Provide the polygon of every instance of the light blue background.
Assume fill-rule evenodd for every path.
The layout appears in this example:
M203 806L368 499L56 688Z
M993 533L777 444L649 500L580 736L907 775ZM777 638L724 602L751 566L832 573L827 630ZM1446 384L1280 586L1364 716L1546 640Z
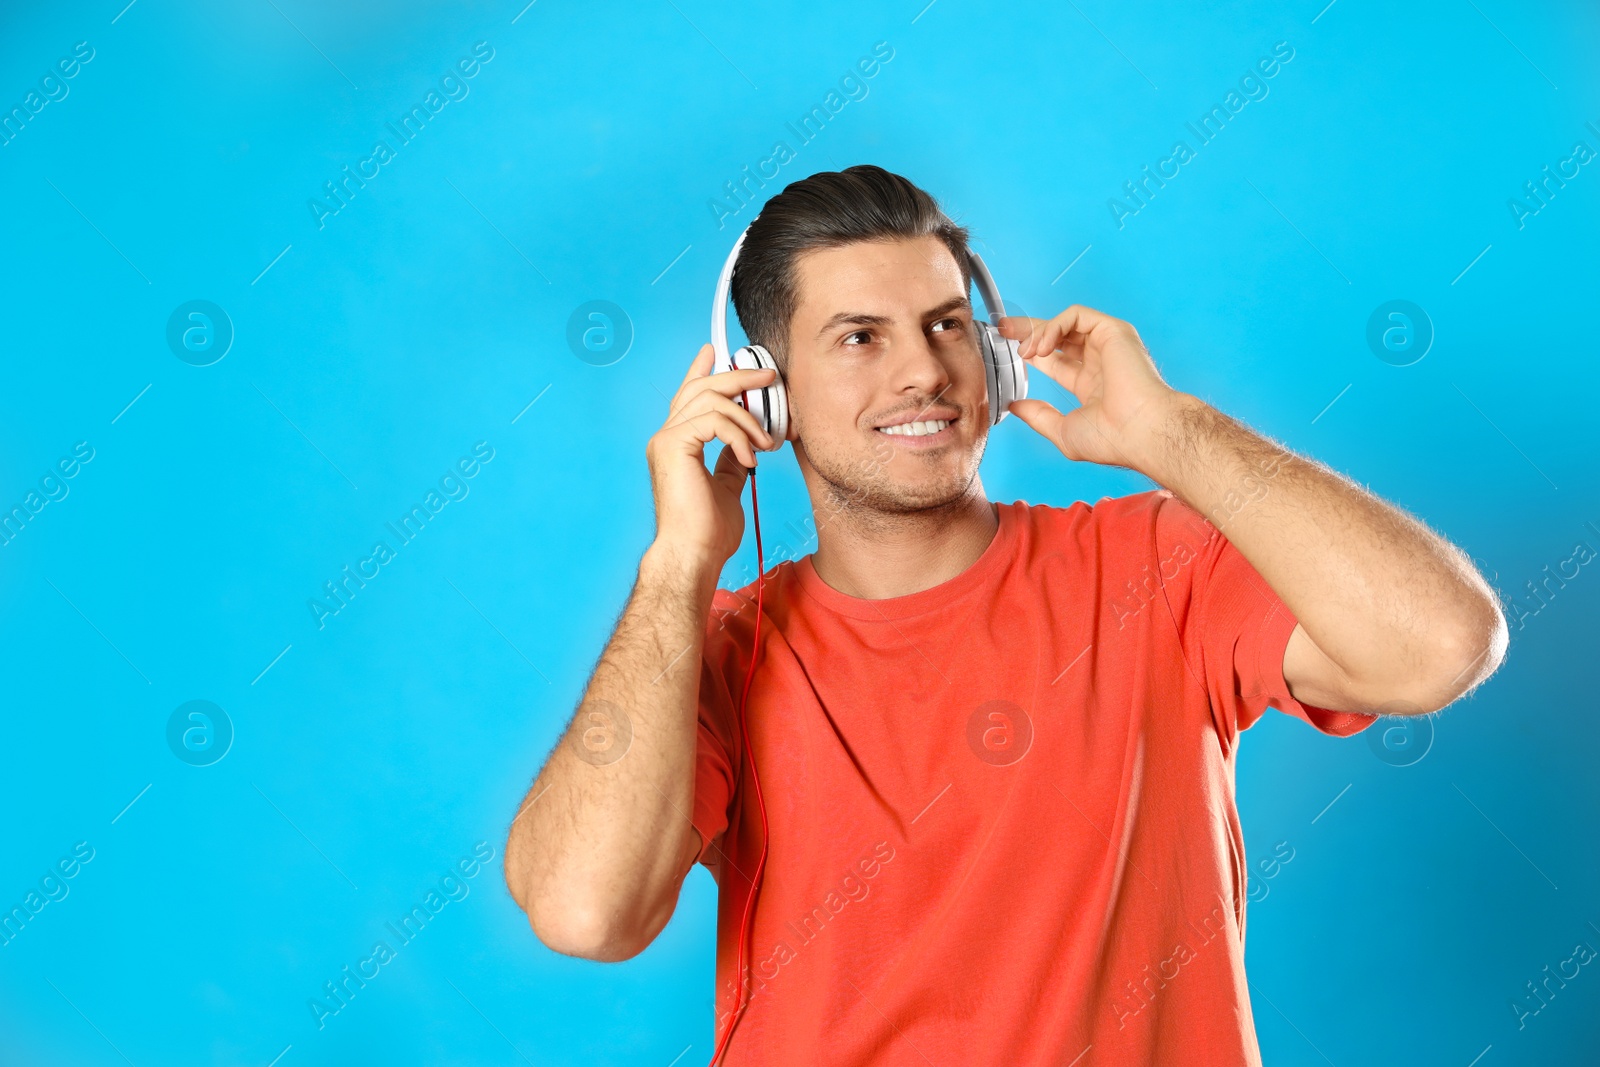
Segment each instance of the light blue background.
M1007 296L1035 316L1083 301L1136 323L1168 379L1404 507L1476 557L1508 600L1600 533L1593 398L1600 164L1590 164L1520 229L1507 202L1581 140L1600 151L1594 8L1484 0L1189 5L894 3L419 4L109 2L9 5L0 23L0 104L9 111L81 40L95 56L0 153L4 320L0 501L9 510L80 440L95 456L0 553L6 678L0 905L9 911L80 840L96 854L0 953L0 1062L24 1064L634 1064L705 1063L711 1051L714 882L697 867L668 929L635 961L609 966L554 955L537 942L503 888L498 857L514 806L566 722L654 528L642 448L706 331L711 284L750 205L719 226L709 201L782 138L798 153L761 195L812 172L872 161L919 182L974 231ZM1575 1064L1600 1040L1600 974L1589 966L1519 1031L1510 1002L1583 941L1600 948L1595 689L1600 577L1590 565L1514 633L1507 665L1478 694L1443 713L1426 758L1403 768L1274 713L1246 735L1237 775L1250 861L1294 849L1249 911L1248 963L1262 1052L1268 1064ZM983 472L991 498L1059 504L1149 489L1138 474L1071 464L1014 419L997 431ZM482 840L496 858L322 1030L306 1004ZM307 604L481 440L495 458L322 629ZM481 40L495 58L323 228L306 205ZM1295 58L1120 230L1106 202L1170 146L1280 40ZM228 755L207 768L179 762L164 733L174 708L199 698L223 707L236 733ZM1420 363L1392 367L1366 346L1367 316L1391 298L1424 307L1437 336ZM221 362L195 368L167 348L168 315L195 298L224 307L237 335ZM612 300L631 320L632 348L610 367L580 361L565 341L569 315L588 300ZM895 54L808 146L786 130L881 40ZM787 452L761 468L769 556L810 511ZM749 543L725 576L748 581ZM1036 375L1035 394L1071 403Z

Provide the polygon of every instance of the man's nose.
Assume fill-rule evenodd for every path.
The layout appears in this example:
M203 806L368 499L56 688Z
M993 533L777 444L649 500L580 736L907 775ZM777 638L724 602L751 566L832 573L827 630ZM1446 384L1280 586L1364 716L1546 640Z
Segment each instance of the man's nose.
M891 386L897 392L923 392L930 396L935 395L948 387L951 381L949 368L945 365L945 355L934 347L929 338L920 333L907 344L899 346L900 357L895 364Z

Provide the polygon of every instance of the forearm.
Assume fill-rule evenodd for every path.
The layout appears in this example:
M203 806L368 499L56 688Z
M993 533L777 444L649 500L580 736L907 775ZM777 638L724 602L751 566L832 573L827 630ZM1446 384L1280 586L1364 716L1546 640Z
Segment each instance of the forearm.
M1136 467L1206 517L1232 542L1288 607L1321 651L1354 683L1373 693L1412 692L1418 680L1469 674L1489 656L1501 621L1493 594L1464 553L1419 522L1324 465L1296 455L1190 395L1178 392L1135 443Z
M671 915L692 825L699 659L704 629L717 579L716 569L654 547L642 558L634 591L588 685L574 718L525 798L509 834L505 855L507 885L545 941L566 941L576 954L628 952L619 942L652 939Z

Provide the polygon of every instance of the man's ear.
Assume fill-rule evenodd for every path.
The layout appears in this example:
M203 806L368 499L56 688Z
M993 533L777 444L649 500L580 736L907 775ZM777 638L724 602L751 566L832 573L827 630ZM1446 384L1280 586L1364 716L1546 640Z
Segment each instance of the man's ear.
M795 395L788 372L791 361L787 358L778 359L775 355L775 360L779 365L779 372L784 381L787 411L786 441L793 442L799 439L796 428L795 407Z

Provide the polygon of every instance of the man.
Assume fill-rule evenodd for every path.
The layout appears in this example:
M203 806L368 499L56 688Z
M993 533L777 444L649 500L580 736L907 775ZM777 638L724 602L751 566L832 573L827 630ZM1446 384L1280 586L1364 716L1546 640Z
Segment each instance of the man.
M816 552L776 567L765 581L760 648L741 737L736 710L752 652L756 589L717 590L718 575L743 536L742 486L757 449L775 446L733 396L773 380L769 369L710 374L712 346L700 350L647 450L658 522L631 597L566 735L533 784L505 846L507 884L541 941L558 952L613 962L639 954L667 924L688 869L703 861L719 880L717 1030L725 1064L1061 1065L1259 1063L1243 959L1247 867L1233 790L1237 737L1272 705L1335 737L1354 734L1384 714L1426 714L1447 706L1497 669L1509 639L1496 599L1463 552L1330 469L1297 456L1162 380L1132 325L1084 307L1003 324L1032 369L1074 393L1081 406L1065 414L1036 398L1010 408L1070 459L1137 469L1164 488L1070 507L990 503L978 475L991 415L968 295L967 234L905 178L863 165L802 179L769 202L751 227L732 282L735 307L750 339L774 352L788 390L791 444L815 509ZM768 845L742 976L735 973L744 907L761 853L764 816ZM702 448L723 441L714 474L706 471Z

